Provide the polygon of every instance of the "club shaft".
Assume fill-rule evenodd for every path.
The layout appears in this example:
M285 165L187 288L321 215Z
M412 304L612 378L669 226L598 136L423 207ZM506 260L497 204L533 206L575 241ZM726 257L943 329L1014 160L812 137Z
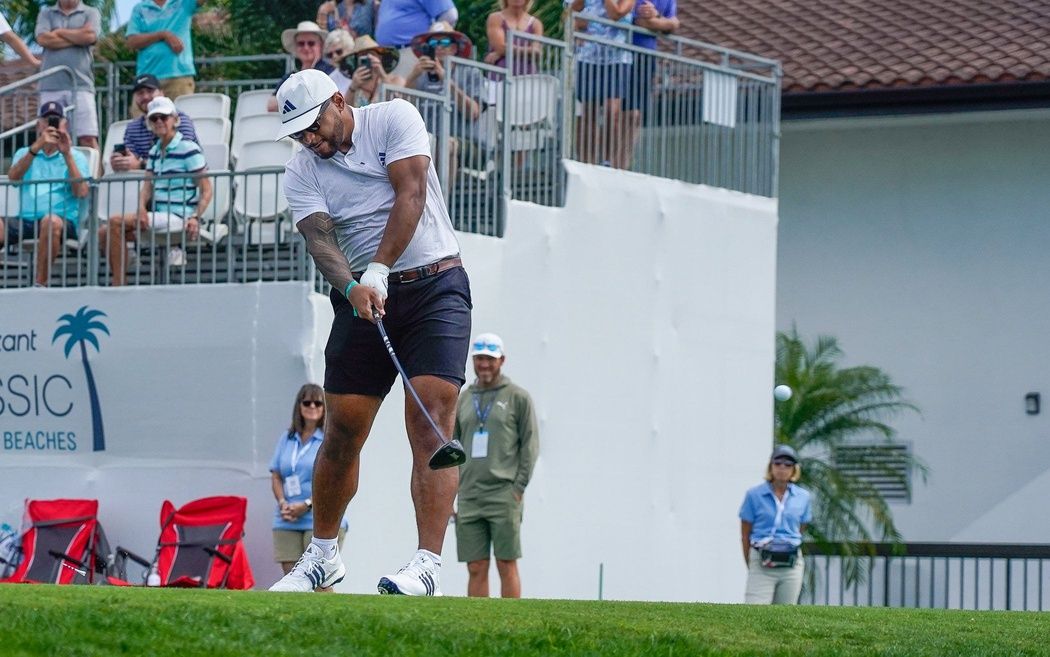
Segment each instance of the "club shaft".
M377 317L376 323L385 347L395 367L401 376L406 388L414 399L426 418L428 422L443 444L448 442L420 398L400 362L393 348L381 319Z

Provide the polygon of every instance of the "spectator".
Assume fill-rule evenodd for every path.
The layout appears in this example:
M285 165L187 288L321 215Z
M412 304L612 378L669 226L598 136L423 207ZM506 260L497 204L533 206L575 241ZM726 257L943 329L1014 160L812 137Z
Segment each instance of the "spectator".
M503 341L496 334L480 334L473 342L471 353L477 380L460 395L453 438L460 439L470 457L460 468L456 532L459 561L468 563L468 596L487 597L490 551L495 558L501 582L501 597L519 598L521 590L517 561L521 556L520 533L524 494L539 454L539 442L536 415L529 394L500 373L505 360Z
M438 21L425 33L414 38L411 43L414 51L418 58L406 81L405 86L444 96L448 57L470 58L473 46L469 38L444 21ZM476 139L477 123L481 109L479 101L485 89L485 80L477 68L459 66L454 68L449 84L450 97L455 101L449 132L452 137L449 144L450 179L454 180L457 174L461 139ZM420 102L419 110L431 134L439 133L440 121L446 116L441 105L434 101L426 100Z
M343 60L344 73L352 71L351 80L347 98L350 105L354 107L362 107L378 101L377 93L381 84L392 86L405 86L406 82L401 76L391 73L397 66L399 51L379 46L371 37L366 36L355 40L355 50L351 56Z
M160 89L160 84L156 77L149 74L137 76L133 89L133 103L139 111L140 116L127 125L124 137L124 150L112 152L110 159L112 170L116 172L123 172L144 169L149 151L157 141L157 135L149 129L145 113L148 106L155 98L164 97L164 93ZM179 112L178 129L184 139L194 142L198 141L192 120L184 112Z
M20 191L20 211L17 218L0 221L0 244L13 244L24 238L38 238L36 261L36 285L48 286L51 265L58 255L64 239L76 239L80 207L79 199L85 198L89 192L89 184L85 181L75 182L48 182L24 185ZM30 146L17 149L12 158L13 164L7 175L11 181L58 181L76 179L90 175L88 161L85 155L72 147L64 109L58 102L48 102L40 105L36 128L37 139Z
M320 5L316 20L317 24L326 26L329 32L339 29L347 30L354 38L362 36L374 36L376 19L376 0L343 0L337 3L333 0L329 0Z
M502 67L506 67L506 37L510 30L543 36L544 28L542 23L529 13L533 4L533 0L499 0L500 10L489 14L486 23L486 29L489 46L489 51L483 59L487 63ZM511 70L514 75L532 74L536 71L535 58L542 46L537 42L520 39L514 43L515 57Z
M325 413L324 392L317 384L305 384L297 393L293 409L291 425L278 440L270 466L272 487L277 504L273 525L273 539L275 559L281 566L284 574L288 574L300 556L310 544L313 536L312 487L312 476L315 458L324 438ZM338 533L338 546L341 551L346 531L345 517Z
M402 77L406 77L415 65L415 56L409 42L415 37L427 31L434 22L443 21L454 27L458 19L458 12L452 0L384 0L380 2L375 37L378 44L398 50L400 56L398 66L392 73Z
M101 22L99 10L86 5L80 0L60 0L53 6L45 6L40 9L37 19L35 34L36 41L44 48L42 69L46 70L65 65L75 73L77 88L75 94L67 75L53 75L39 81L40 103L55 102L65 106L74 106L74 128L78 145L99 149L99 130L95 96L92 46L96 43L101 32Z
M23 61L35 67L41 66L41 62L37 57L32 54L23 40L18 35L14 33L9 23L4 15L0 12L0 41L2 41L13 49Z
M100 243L106 251L112 273L112 286L119 286L125 284L125 243L136 240L143 230L158 233L184 233L187 240L196 240L199 234L200 219L212 199L212 183L206 176L200 175L207 171L206 162L200 146L195 142L185 139L177 128L181 119L172 101L162 96L149 103L146 114L150 128L157 137L157 141L149 151L147 163L147 176L139 195L139 206L136 213L113 216L99 231ZM178 173L199 174L192 177L154 178Z
M622 100L625 96L632 57L630 51L584 40L577 48L577 98L582 104L577 133L578 155L582 161L624 168L622 140L623 130ZM586 13L599 18L630 24L635 0L573 0L571 7L573 11ZM577 19L576 28L588 34L623 44L627 44L627 31L584 19Z
M172 100L182 95L194 93L195 87L194 77L196 73L193 54L191 29L193 16L204 0L141 0L133 9L127 28L127 46L138 51L136 75L140 76L146 74L154 75L159 81L165 96ZM137 107L133 106L133 114L137 116Z
M316 69L320 70L326 74L330 74L336 68L323 59L323 47L329 32L322 29L315 23L311 21L302 21L294 28L285 29L282 33L282 44L286 52L293 55L300 64L299 70ZM274 89L274 95L268 100L268 111L277 112L276 91L291 74L286 74L278 83Z
M801 476L798 454L788 445L777 445L773 451L766 471L765 482L747 491L739 513L741 521L741 537L744 559L748 569L745 602L749 604L796 604L801 590L804 570L804 561L801 551L802 535L811 519L810 492L795 484Z
M628 81L628 88L624 103L624 109L627 114L624 121L625 134L621 142L624 150L621 159L624 168L629 168L632 162L635 147L644 116L649 113L658 60L655 56L644 54L635 54L634 61ZM670 34L677 30L680 24L677 14L676 0L642 0L636 7L634 21L636 25L655 32ZM635 31L633 41L635 46L655 51L657 47L657 37Z
M339 68L342 60L353 53L355 46L354 38L345 29L336 29L328 34L324 44L324 58L336 68L329 74L340 92L346 97L351 80L349 76Z

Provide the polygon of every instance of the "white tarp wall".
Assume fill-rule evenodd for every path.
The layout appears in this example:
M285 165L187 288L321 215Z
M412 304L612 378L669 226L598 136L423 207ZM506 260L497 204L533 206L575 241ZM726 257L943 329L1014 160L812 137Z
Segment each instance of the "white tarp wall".
M528 597L597 598L602 563L605 598L741 602L745 578L736 513L745 489L759 481L770 447L776 232L776 202L720 190L570 163L569 199L564 209L512 203L505 239L460 235L473 290L475 331L498 331L508 346L506 374L532 392L540 416L541 458L526 496L522 562L523 593ZM272 501L266 467L274 442L290 416L292 396L303 379L321 380L320 354L331 314L326 300L291 284L128 290L29 291L4 295L0 334L37 330L39 352L0 354L3 382L15 371L62 372L77 387L77 450L66 454L0 451L0 495L10 519L22 497L99 496L110 539L146 551L155 539L156 513L164 496L180 503L204 494L233 493L250 496L248 548L260 587L278 576L269 554ZM339 591L374 592L378 578L406 562L415 547L415 531L408 491L409 453L403 427L403 393L397 388L387 399L363 456L361 491L349 509L350 533L343 554L350 570ZM67 362L58 344L49 344L58 316L86 304L104 310L111 336L100 336L101 352L88 351L106 418L106 454L91 454L83 369L74 351ZM454 527L449 526L442 583L445 594L465 594L466 568L455 561ZM6 414L0 414L0 432L22 425Z

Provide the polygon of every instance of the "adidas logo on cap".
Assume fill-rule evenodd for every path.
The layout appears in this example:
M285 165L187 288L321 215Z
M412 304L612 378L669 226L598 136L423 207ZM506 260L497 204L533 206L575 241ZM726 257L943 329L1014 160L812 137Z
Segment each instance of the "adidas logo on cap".
M282 113L287 113L293 111L297 109L290 101L286 100L282 109Z

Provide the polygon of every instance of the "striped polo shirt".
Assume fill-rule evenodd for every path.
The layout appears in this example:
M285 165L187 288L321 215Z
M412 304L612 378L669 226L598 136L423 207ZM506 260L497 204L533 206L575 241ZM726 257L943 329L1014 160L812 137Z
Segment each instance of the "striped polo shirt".
M199 144L183 138L182 134L177 132L164 149L159 140L149 151L147 169L155 176L169 175L180 173L197 173L206 171L206 161ZM177 177L153 180L153 212L169 212L181 217L186 217L194 213L198 197L198 189L195 179L188 177Z
M146 118L144 114L127 125L124 137L124 143L128 150L141 160L146 160L151 148L157 141L156 136L151 132L146 124ZM180 123L178 127L179 132L184 138L195 142L199 141L197 137L192 119L184 113L179 110Z

